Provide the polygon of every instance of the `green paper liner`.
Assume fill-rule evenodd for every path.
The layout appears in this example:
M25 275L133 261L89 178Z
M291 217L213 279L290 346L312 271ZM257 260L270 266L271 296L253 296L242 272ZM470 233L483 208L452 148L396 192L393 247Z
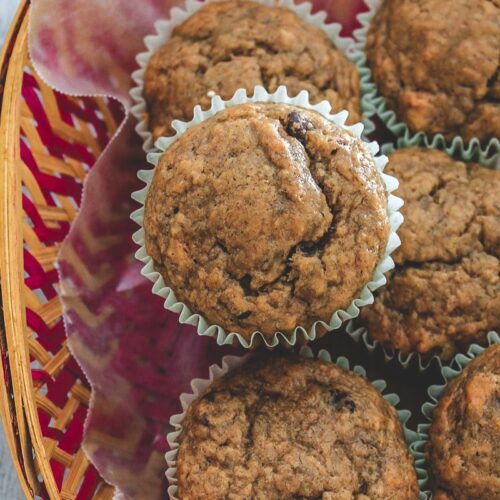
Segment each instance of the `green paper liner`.
M484 347L477 344L472 344L469 348L466 354L457 354L453 359L450 365L442 367L441 372L443 379L446 383L429 386L428 393L430 400L422 405L422 413L428 422L419 424L417 428L418 438L411 443L410 448L416 459L416 467L423 472L422 476L421 489L426 498L432 498L429 481L429 465L426 458L425 450L429 437L428 433L431 425L433 412L437 405L448 383L459 376L467 365L477 356L490 346L496 344L500 343L500 337L498 333L494 331L490 331L487 336L488 346Z
M222 326L208 323L201 314L193 314L187 305L177 300L174 291L167 286L162 276L154 268L152 259L146 252L143 227L144 205L148 189L153 177L154 169L138 171L138 177L146 184L144 188L132 194L133 199L140 203L141 207L132 213L131 217L141 228L133 235L133 239L140 247L134 256L144 264L140 273L154 283L152 291L165 299L164 305L166 309L179 314L179 321L196 327L198 335L215 337L219 345L238 343L245 348L252 348L262 342L269 348L275 347L279 344L294 346L299 338L303 336L306 342L318 338L317 329L322 328L328 331L338 329L344 321L355 318L359 313L360 307L373 303L373 296L372 292L386 283L384 273L393 268L394 264L390 254L401 244L396 232L404 219L399 211L403 201L389 193L397 189L398 184L396 179L383 173L388 157L377 155L379 148L377 142L364 143L373 156L377 168L385 184L388 195L387 212L390 228L386 249L371 279L363 288L360 293L345 310L341 309L334 312L328 323L318 320L308 330L299 325L290 333L276 331L270 340L259 331L252 332L249 341L237 332L226 332ZM148 153L148 161L156 166L163 152L181 135L189 128L205 120L226 108L245 103L266 102L289 104L316 111L332 122L359 138L363 129L363 124L359 123L351 126L344 125L349 112L342 111L334 115L330 114L331 106L326 100L314 105L310 105L307 91L303 91L294 97L289 97L285 86L281 86L274 94L269 94L263 87L256 86L252 97L247 96L245 89L239 89L230 100L224 101L218 96L212 97L212 107L205 112L197 105L194 110L194 118L189 123L174 120L172 125L176 132L175 136L159 138L155 144L156 151Z
M361 107L363 115L367 128L372 126L372 117L377 116L396 138L402 138L406 141L426 147L449 147L471 152L476 150L487 156L500 155L500 138L492 138L483 146L477 138L471 139L467 145L459 135L448 140L441 134L429 136L423 132L412 133L404 122L399 120L395 112L390 109L384 97L379 94L375 83L372 78L372 73L367 63L365 52L365 46L370 24L383 0L364 0L368 11L358 15L357 18L361 26L352 33L356 41L353 52L353 56L358 62L361 79L361 90L362 94Z
M186 393L179 395L183 413L171 416L170 423L175 429L166 436L171 450L165 456L168 466L166 473L169 484L168 491L169 497L173 500L177 499L176 459L179 446L177 440L182 431L182 423L188 408L192 403L202 397L213 382L222 377L231 370L243 365L254 354L248 354L242 357L234 356L224 356L220 365L213 365L209 367L209 379L194 379L191 383L192 393ZM414 450L414 444L419 438L419 434L407 427L407 423L411 416L411 411L404 409L398 409L397 406L400 400L398 395L394 393L384 393L388 384L381 379L369 381L381 394L385 400L395 407L403 429L408 448L414 459L419 488L426 479L426 471L417 465L418 456ZM331 354L323 349L315 356L310 347L305 346L300 349L299 355L309 358L316 358L328 362L333 362ZM336 359L335 365L350 371L350 364L347 358L342 356ZM352 368L353 372L366 378L366 371L361 365L356 365ZM420 491L418 500L425 500L425 495Z
M441 138L437 137L433 138L433 145L424 146L420 143L419 138L415 137L408 139L404 137L398 139L396 145L389 143L381 145L382 154L389 155L397 150L412 147L425 147L429 149L437 149L460 161L471 162L475 162L492 169L496 170L500 170L500 154L490 154L486 151L474 148L470 145L466 148L462 141L455 141L451 144L447 145ZM354 320L352 320L347 323L346 330L347 334L357 342L361 342L370 353L379 348L383 351L385 361L390 362L396 357L401 366L407 369L415 356L417 358L418 366L420 371L427 370L433 363L437 362L442 369L443 362L437 355L427 359L423 359L421 354L417 352L412 352L405 355L397 350L384 347L379 341L371 339L366 327L356 325Z
M148 127L147 116L147 105L143 95L144 91L144 76L146 68L152 55L169 40L174 28L193 15L207 3L219 0L186 0L184 8L176 7L171 9L169 19L160 19L155 24L155 32L144 38L145 51L140 53L135 57L140 68L132 72L132 79L136 85L129 91L133 104L130 109L131 114L137 119L136 131L143 141L143 149L147 152L154 150L153 137ZM334 46L348 59L354 64L360 76L360 87L362 79L366 79L366 69L363 64L363 56L354 50L355 40L350 37L344 37L340 35L342 28L340 23L326 23L327 13L321 10L313 14L312 4L307 1L296 4L294 0L253 0L270 7L284 7L294 12L307 23L319 28L326 34ZM367 115L363 120L365 127L364 134L367 135L374 130L376 126Z

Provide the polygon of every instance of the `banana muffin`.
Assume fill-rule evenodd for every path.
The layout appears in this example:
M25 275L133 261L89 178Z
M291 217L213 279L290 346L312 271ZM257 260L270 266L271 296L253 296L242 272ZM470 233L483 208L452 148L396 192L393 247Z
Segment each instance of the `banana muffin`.
M500 343L488 348L470 363L459 376L450 383L434 411L429 434L429 441L427 451L431 476L431 482L435 500L499 500L500 494Z
M207 4L174 30L171 37L152 57L145 72L144 89L150 130L155 138L172 133L171 121L175 119L188 120L192 119L194 106L200 104L206 110L210 105L209 91L213 91L224 99L230 99L238 88L244 88L251 94L255 85L263 85L269 92L273 92L281 85L286 85L291 96L303 90L309 91L311 102L329 101L335 111L348 110L350 114L350 123L356 123L360 118L360 101L359 78L356 68L333 44L321 29L305 22L292 11L283 7L268 7L255 2L239 1L226 1Z
M377 294L373 306L363 310L361 314L371 337L390 347L398 349L404 353L415 351L429 355L436 354L445 359L474 342L484 343L489 330L500 329L500 173L475 164L456 161L443 152L427 149L410 148L398 150L390 156L386 171L399 179L400 185L396 192L405 202L402 210L405 220L399 231L403 245L392 255L397 267L388 278L388 285Z
M500 0L385 0L372 20L367 38L366 49L367 60L379 92L385 98L390 109L395 111L399 119L406 123L412 132L422 131L431 134L442 133L447 139L458 135L467 140L476 137L484 142L493 137L500 137Z
M396 411L365 378L324 361L288 356L260 356L213 383L204 396L189 407L183 422L177 459L178 498L182 500L200 498L220 499L229 498L277 500L304 498L319 498L324 500L361 499L415 499L419 496L416 474Z
M250 339L253 331L260 330L266 339L271 339L276 331L291 332L299 325L308 329L316 319L329 322L334 311L348 306L370 280L386 248L389 228L385 185L372 155L362 141L316 112L284 104L246 104L227 109L186 131L161 155L145 203L144 229L146 249L156 269L175 293L177 299L187 304L192 312L204 315L210 321Z

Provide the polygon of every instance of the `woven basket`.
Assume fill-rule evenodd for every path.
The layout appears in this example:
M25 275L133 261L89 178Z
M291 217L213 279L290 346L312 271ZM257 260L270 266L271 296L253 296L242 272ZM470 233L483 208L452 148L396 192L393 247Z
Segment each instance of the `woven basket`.
M21 6L13 23L1 56L0 65L0 279L3 319L0 314L0 342L3 376L0 382L0 409L8 443L23 492L29 498L35 497L65 499L112 498L113 489L106 485L84 455L81 444L90 391L80 369L68 350L58 295L59 278L55 266L58 249L78 208L84 178L123 117L121 106L115 101L99 98L74 98L62 95L48 88L33 71L28 57L27 40L27 25L29 5L26 0Z

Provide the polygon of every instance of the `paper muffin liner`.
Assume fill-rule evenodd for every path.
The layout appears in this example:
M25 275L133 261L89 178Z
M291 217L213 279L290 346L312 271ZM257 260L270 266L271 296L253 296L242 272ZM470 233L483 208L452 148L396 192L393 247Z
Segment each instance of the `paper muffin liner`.
M416 467L420 470L422 474L421 489L427 498L432 498L432 494L429 483L429 464L427 463L425 451L429 437L429 430L431 425L433 412L436 407L448 384L460 375L464 369L473 359L484 351L488 347L500 343L500 337L498 333L494 331L490 331L487 336L488 346L484 347L477 344L472 344L469 348L466 354L459 354L454 357L452 363L448 366L442 367L441 372L443 379L446 383L429 386L428 393L430 401L423 404L422 408L422 412L428 422L419 424L417 429L418 437L411 443L410 448L415 458Z
M143 149L148 152L154 149L152 133L148 131L147 114L147 105L143 96L144 88L144 76L146 68L152 55L169 40L175 27L181 24L208 3L222 0L186 0L184 8L175 7L170 10L170 19L160 19L155 24L155 33L144 37L144 43L147 50L137 55L136 60L140 68L132 73L132 78L136 85L129 91L133 104L130 109L131 114L137 119L136 131L143 141ZM354 38L340 36L342 26L338 23L326 23L327 14L323 10L312 14L312 4L308 2L296 4L294 0L252 0L270 7L285 7L293 11L306 22L323 30L336 48L355 65L360 75L360 83L362 76L367 73L363 63L363 56L354 50ZM374 130L375 126L369 116L362 120L365 126L364 133L368 134Z
M441 133L430 136L422 132L413 133L405 123L398 118L395 111L391 110L384 97L379 94L370 69L368 65L365 53L366 40L371 22L384 0L365 0L367 11L356 16L361 26L353 34L356 42L354 46L353 55L360 65L361 85L362 96L361 105L363 115L368 122L376 115L391 132L398 138L403 138L407 141L414 141L420 145L428 147L451 147L466 151L480 150L484 154L490 156L496 153L500 155L500 138L492 138L485 144L481 145L479 139L473 138L466 145L460 135L447 140Z
M447 145L442 141L435 138L433 146L426 146L421 144L418 138L415 136L409 139L404 137L398 139L396 147L391 143L381 145L382 154L389 155L397 150L412 147L426 147L429 149L439 149L455 159L467 162L476 162L488 168L500 170L500 154L490 154L486 151L474 148L470 145L466 148L462 141L456 141L452 144ZM397 350L385 347L378 341L370 338L369 333L366 327L357 325L352 320L347 324L346 333L357 342L362 342L366 349L370 352L381 349L383 353L385 361L389 362L396 358L401 366L408 368L411 364L413 357L417 359L419 369L422 371L428 369L436 361L442 369L443 364L442 360L437 355L427 359L423 359L421 354L415 351L407 354L404 354Z
M360 307L373 303L373 291L384 285L386 281L384 273L393 268L394 264L390 254L401 244L396 232L404 219L399 210L403 203L401 199L391 194L399 186L396 179L383 173L387 160L387 156L377 155L380 146L375 142L365 143L372 156L387 190L387 215L390 225L386 249L373 274L372 278L345 310L341 309L334 312L328 324L318 319L309 330L299 325L291 333L275 332L270 341L259 331L252 332L249 342L237 332L226 332L222 326L208 323L201 314L193 314L187 305L177 300L174 291L167 286L161 274L155 271L152 258L147 254L143 227L144 205L149 187L153 177L154 169L138 171L138 176L145 184L144 188L132 194L133 199L140 203L141 207L132 213L131 218L141 227L132 237L140 247L134 256L145 264L140 273L154 283L152 291L165 299L164 305L166 309L180 314L178 321L196 326L198 335L216 337L218 345L231 344L235 341L245 348L254 348L261 339L267 347L274 347L280 344L293 346L302 335L307 342L320 336L317 331L320 327L328 331L338 329L344 321L355 318L359 313ZM245 89L239 89L230 100L224 101L218 96L213 96L211 108L205 112L197 105L194 110L194 118L189 122L173 121L172 125L176 132L175 136L159 138L154 145L157 151L148 153L148 160L155 168L164 151L181 135L188 129L213 116L224 109L245 103L268 102L294 105L317 112L330 121L359 138L363 129L361 122L351 126L344 125L349 112L342 111L334 115L330 114L331 106L326 100L314 105L310 105L307 91L303 91L295 97L289 97L284 86L279 87L275 93L270 94L262 87L256 86L252 97L247 96Z
M248 354L242 357L234 356L225 356L222 360L221 365L213 365L209 367L209 379L193 379L191 385L192 393L182 393L180 397L182 413L171 416L170 423L174 430L167 435L167 440L171 450L165 456L168 467L166 474L169 484L168 493L171 500L177 500L177 476L176 459L179 446L178 439L182 432L182 424L189 406L204 395L213 382L223 377L226 373L240 367L256 354ZM416 464L418 455L415 453L413 444L419 439L418 433L408 428L407 423L411 416L411 411L397 408L400 398L396 393L385 393L387 383L381 379L370 382L381 394L385 400L395 407L398 417L403 429L408 448L414 459L419 488L427 478L425 470ZM330 353L325 350L321 350L315 355L309 346L303 346L298 354L307 358L315 358L328 362L333 362ZM361 365L355 365L351 370L349 360L345 357L338 357L333 363L342 368L353 372L366 378L366 371ZM425 496L420 491L419 500L425 500Z

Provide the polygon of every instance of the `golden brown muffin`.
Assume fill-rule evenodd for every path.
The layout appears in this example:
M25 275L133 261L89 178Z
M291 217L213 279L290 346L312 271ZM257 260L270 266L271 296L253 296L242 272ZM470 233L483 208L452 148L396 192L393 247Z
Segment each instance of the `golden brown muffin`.
M227 109L191 128L174 142L161 157L146 199L144 224L146 249L165 281L175 292L177 299L188 304L192 311L203 314L208 320L249 339L252 332L259 330L270 340L276 331L289 332L299 325L309 328L318 318L328 323L334 311L347 307L369 281L386 248L389 228L385 186L371 154L362 141L313 111L282 104L246 104Z
M366 52L369 65L379 92L387 101L389 108L395 111L399 119L406 123L412 132L422 131L431 134L442 133L447 139L459 134L467 140L476 137L485 142L493 137L500 137L500 0L385 0L372 21L367 39Z
M204 110L210 106L209 91L213 91L225 99L230 99L238 88L245 88L250 95L256 85L263 85L269 92L273 92L281 85L286 85L291 96L303 90L309 91L311 102L329 101L335 111L349 110L351 124L360 120L360 103L359 77L355 67L341 52L336 49L322 30L301 20L295 13L285 7L268 7L255 2L239 1L228 1L208 4L175 29L170 40L153 55L147 67L144 82L144 91L149 117L149 127L155 137L172 134L171 119L191 120L195 104L200 104Z
M489 330L500 329L500 172L490 170L477 164L455 161L445 153L435 150L409 148L398 150L390 156L386 171L399 179L400 187L395 193L406 202L401 210L405 219L398 232L403 245L392 255L397 266L388 278L388 285L376 293L374 305L364 309L361 314L371 337L404 353L415 351L428 355L435 354L448 359L458 350L463 350L472 342L484 343Z
M178 495L181 500L204 498L216 499L233 498L237 499L276 500L315 498L326 500L369 499L417 499L418 489L413 461L404 439L403 430L395 410L365 378L326 362L295 357L258 357L212 384L204 396L190 406L183 422L177 461Z
M429 435L430 439L427 451L435 500L500 500L500 344L488 348L469 364L459 376L450 383L434 412Z

